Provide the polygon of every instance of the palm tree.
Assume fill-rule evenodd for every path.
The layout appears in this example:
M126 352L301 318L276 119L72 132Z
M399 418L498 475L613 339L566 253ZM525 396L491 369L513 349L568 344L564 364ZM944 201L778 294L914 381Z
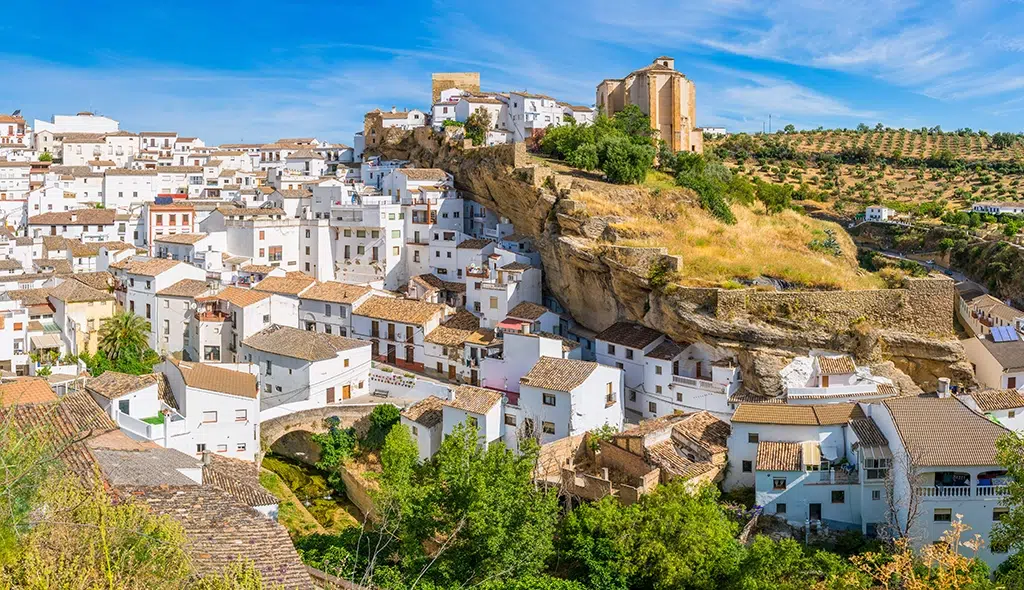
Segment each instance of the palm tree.
M151 327L149 322L129 311L122 311L104 320L100 332L99 349L104 352L109 360L113 362L123 358L140 357L148 347L148 337Z

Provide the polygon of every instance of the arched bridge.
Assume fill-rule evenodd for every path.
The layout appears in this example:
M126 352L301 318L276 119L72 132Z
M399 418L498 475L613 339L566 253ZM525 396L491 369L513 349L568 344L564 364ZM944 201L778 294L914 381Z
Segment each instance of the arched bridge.
M382 399L378 402L329 406L300 411L267 420L260 424L262 449L266 451L284 435L294 431L304 431L312 433L320 433L328 431L324 420L331 417L337 417L342 428L355 427L359 430L367 426L367 418L376 406L382 404L391 404L400 407L405 405L403 400Z

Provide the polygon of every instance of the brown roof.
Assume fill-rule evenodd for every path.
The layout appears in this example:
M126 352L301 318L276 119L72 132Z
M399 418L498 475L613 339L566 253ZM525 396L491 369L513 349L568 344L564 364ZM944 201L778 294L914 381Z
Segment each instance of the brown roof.
M230 494L216 486L198 486L150 487L128 490L138 501L145 502L155 514L168 515L182 524L187 538L186 545L200 574L220 574L225 568L241 559L250 560L260 573L264 584L285 589L307 589L312 587L310 577L285 529L274 520L239 502Z
M543 314L549 311L546 307L530 302L524 301L515 306L508 312L507 316L512 318L530 321L538 320Z
M186 385L194 388L252 399L257 399L258 388L255 376L250 373L235 371L206 364L178 361L172 357L171 361L178 369L181 374Z
M678 344L671 340L666 338L666 339L645 355L649 357L669 361L674 359L685 350L685 346Z
M850 374L856 372L856 367L852 359L849 356L844 355L840 356L820 356L816 357L818 365L818 372L822 375L835 375Z
M866 417L863 412L856 403L809 405L791 405L775 404L741 403L733 415L732 422L763 424L796 425L834 425L845 424L850 420Z
M595 339L609 342L631 348L641 349L647 346L663 336L660 332L636 323L622 321L614 324L597 335Z
M112 267L123 271L129 274L133 274L154 277L182 263L182 262L170 259L135 256L110 265Z
M1010 431L968 408L958 398L916 397L903 397L889 398L882 401L892 416L898 433L908 451L910 460L917 466L940 466L953 467L997 465L995 441Z
M692 461L682 454L682 450L670 439L650 446L645 449L646 459L653 465L677 478L689 479L707 472L715 467L712 463L705 461Z
M521 384L530 386L558 391L569 392L583 383L593 372L598 367L597 363L577 360L546 357L541 357L529 372L519 380Z
M59 212L48 212L33 216L28 219L28 224L43 225L112 225L115 220L116 211L112 209L101 209L88 208L71 211ZM75 220L71 221L74 215Z
M457 245L457 249L480 249L494 242L492 240L484 238L470 238L463 241Z
M991 411L1024 408L1024 398L1018 390L1014 389L1007 389L1003 390L988 390L971 394L971 398L975 401L980 411L987 413Z
M888 447L888 440L871 417L850 420L849 424L859 440L857 445L867 447Z
M230 286L225 288L215 296L217 299L226 301L240 307L246 307L270 297L271 293Z
M107 271L97 271L95 272L79 272L74 274L74 279L79 281L95 289L103 291L109 291L113 286L113 275Z
M376 296L371 296L355 309L353 313L374 319L410 324L421 325L437 315L443 313L445 306L441 304L433 304L410 299L405 299Z
M314 278L307 275L290 275L292 276L279 277L273 276L267 277L252 287L256 290L285 295L293 295L298 296L315 282Z
M209 462L202 467L203 485L211 485L226 492L243 505L253 507L275 505L279 504L279 500L259 484L259 466L251 462L227 457L216 453L209 453Z
M794 442L760 441L758 444L755 469L759 471L802 471L802 448L801 443Z
M24 306L35 305L49 304L48 297L52 289L48 288L40 288L36 289L8 290L6 293L10 300L20 300Z
M309 361L317 361L335 358L338 352L370 346L370 342L328 334L273 324L259 332L243 340L243 344L256 350Z
M193 245L205 238L208 235L204 233L179 233L155 237L153 241L158 242L188 245Z
M33 264L38 270L42 271L42 269L53 269L54 272L62 274L70 274L72 271L71 263L66 259L54 258L55 259L44 258L42 259L34 259Z
M200 296L210 290L209 286L205 281L193 279L183 279L156 293L160 296L187 297L195 297Z
M116 168L114 169L109 169L105 171L105 176L157 176L157 169L130 169Z
M431 428L441 423L443 415L442 410L443 401L437 396L431 395L411 405L403 410L401 415L407 419L415 422L427 428Z
M711 453L726 452L728 438L731 432L731 426L707 411L702 411L691 414L687 414L684 419L673 426L674 433L706 449Z
M352 304L356 300L373 290L369 287L360 285L347 284L335 281L327 281L325 282L318 282L301 294L301 299L320 301L344 304Z
M12 382L0 384L0 406L8 407L17 404L33 404L57 401L57 397L45 379L28 377Z
M284 216L284 210L280 208L269 207L265 208L233 207L220 207L216 210L227 217L235 217L239 216L246 217L271 216Z
M468 385L461 385L453 391L454 399L442 401L443 406L459 409L464 411L482 415L487 413L491 409L502 399L502 394L496 391Z
M134 250L134 246L126 243L117 241L101 242L83 242L79 240L67 239L66 244L73 257L97 257L101 248L105 248L109 251Z
M110 301L115 299L111 293L90 287L84 283L74 279L69 279L63 281L60 285L50 290L49 296L66 303L75 303L101 301Z
M512 262L500 267L499 271L500 270L515 272L524 271L533 267L528 264L520 262Z
M403 168L398 170L405 175L409 180L420 181L443 181L447 180L447 173L443 170L435 168Z
M1002 368L1007 370L1024 368L1024 341L1020 340L1014 340L1006 342L994 342L990 335L979 339L979 340L985 348L999 364Z
M107 370L98 377L86 381L86 389L108 399L115 399L122 396L145 388L157 383L153 375L133 375Z

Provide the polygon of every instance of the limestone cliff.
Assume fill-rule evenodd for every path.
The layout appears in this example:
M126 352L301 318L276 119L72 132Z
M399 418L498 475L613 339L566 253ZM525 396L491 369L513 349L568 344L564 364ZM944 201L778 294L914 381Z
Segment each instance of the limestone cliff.
M933 387L938 377L949 376L955 383L974 384L973 373L960 345L953 337L952 321L954 300L952 282L942 276L909 281L906 288L847 292L841 291L785 292L684 287L657 280L677 270L680 260L663 249L618 247L609 220L588 216L583 205L572 197L585 181L552 171L529 156L520 144L477 149L449 141L442 135L425 128L411 133L393 134L376 149L385 158L411 160L416 166L441 168L453 173L458 190L511 221L518 232L532 237L542 257L546 289L583 325L598 332L621 318L639 322L682 342L702 342L734 352L740 362L746 387L757 394L778 392L778 370L790 359L815 347L848 352L862 363L892 363L890 373L899 380L901 370L923 388ZM637 191L643 189L605 185L605 190Z

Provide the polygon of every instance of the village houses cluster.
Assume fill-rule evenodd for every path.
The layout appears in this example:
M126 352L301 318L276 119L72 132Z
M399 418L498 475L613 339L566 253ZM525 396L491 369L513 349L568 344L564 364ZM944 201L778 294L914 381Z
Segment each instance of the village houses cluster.
M525 92L482 92L473 74L438 74L431 108L370 112L352 147L311 137L283 138L271 143L209 145L173 132L126 132L111 118L86 112L29 123L18 113L0 120L0 402L26 413L63 397L68 424L104 423L106 433L84 442L104 473L129 488L148 472L141 462L159 462L167 484L223 491L223 512L248 507L273 518L277 502L253 479L263 448L262 426L324 408L387 402L403 407L401 418L427 461L457 425L475 425L482 444L501 442L515 450L528 438L542 444L539 478L590 500L613 494L628 503L670 480L753 488L759 510L798 527L881 533L886 526L914 530L922 543L937 540L956 513L985 538L1004 512L1005 470L996 463L994 441L1008 429L1023 428L1024 388L1024 318L982 293L960 292L961 322L974 322L978 335L972 357L985 391L957 391L945 380L929 394L842 354L814 349L780 369L774 396L749 392L735 351L673 338L637 323L621 321L596 332L575 322L544 287L541 257L531 238L457 189L452 173L370 155L385 129L443 128L482 109L491 117L485 144L521 142L552 125L593 122L596 110ZM596 102L608 111L639 103L678 149L701 150L700 130L693 127L693 85L674 69L672 58L658 58L651 66L597 86ZM150 376L105 372L90 378L80 357L97 354L103 322L123 310L148 322L148 345L162 358ZM159 509L173 510L174 494L153 488L145 498ZM980 554L993 567L1008 556L986 545ZM294 549L278 571L292 573ZM254 536L268 526L252 519Z

